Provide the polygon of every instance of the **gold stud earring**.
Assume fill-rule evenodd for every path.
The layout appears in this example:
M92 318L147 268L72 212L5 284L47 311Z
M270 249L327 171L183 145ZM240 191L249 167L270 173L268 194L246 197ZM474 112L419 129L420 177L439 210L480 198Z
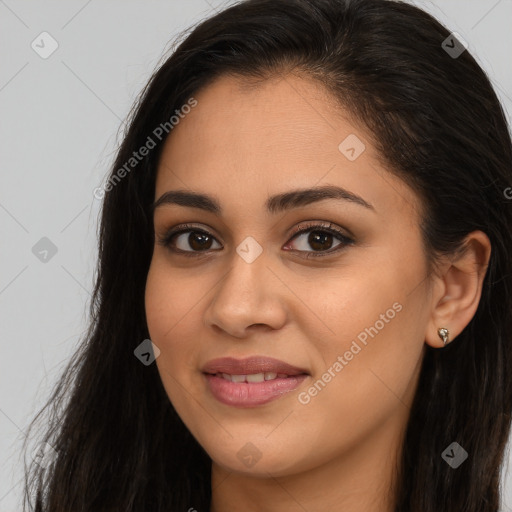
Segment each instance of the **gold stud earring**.
M449 330L446 328L439 328L438 331L438 335L442 340L445 347L448 342L449 344Z

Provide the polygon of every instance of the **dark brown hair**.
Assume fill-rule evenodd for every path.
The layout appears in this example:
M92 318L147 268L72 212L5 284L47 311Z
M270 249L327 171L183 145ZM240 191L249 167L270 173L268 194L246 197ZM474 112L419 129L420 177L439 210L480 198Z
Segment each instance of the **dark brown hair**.
M367 127L386 167L416 190L425 209L421 226L429 260L458 251L467 233L483 230L492 242L492 252L477 313L461 334L442 350L427 347L397 474L396 512L498 512L500 495L500 469L509 432L512 401L512 204L503 191L512 185L512 145L506 118L488 77L467 50L455 58L441 45L451 32L418 7L392 0L248 0L235 4L196 26L151 78L134 107L110 177L114 175L157 128L197 92L225 73L261 80L291 70L322 82L351 115ZM33 421L48 413L47 429L42 439L58 452L53 462L45 469L35 464L26 469L26 501L39 512L128 512L209 511L211 459L186 428L167 397L155 365L145 366L134 356L134 350L148 335L144 305L144 290L154 242L151 206L154 199L155 177L164 137L152 151L104 196L99 237L99 257L89 329L49 401ZM468 452L469 458L456 470L449 466L440 455L454 441Z

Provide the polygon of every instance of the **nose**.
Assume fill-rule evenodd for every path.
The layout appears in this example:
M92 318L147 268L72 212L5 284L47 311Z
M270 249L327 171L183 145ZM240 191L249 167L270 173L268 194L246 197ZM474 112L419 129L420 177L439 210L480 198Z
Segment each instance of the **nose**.
M268 266L268 262L263 254L249 264L235 253L232 266L213 289L208 306L205 312L204 321L206 326L215 330L220 330L234 337L242 339L247 337L255 330L267 330L280 329L286 321L287 315L285 304L285 295L288 290Z

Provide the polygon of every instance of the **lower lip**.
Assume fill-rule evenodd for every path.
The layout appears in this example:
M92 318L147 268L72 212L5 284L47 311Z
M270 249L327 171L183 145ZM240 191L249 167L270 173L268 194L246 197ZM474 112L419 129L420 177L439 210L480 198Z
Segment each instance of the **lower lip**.
M251 407L265 404L276 399L297 388L308 376L304 374L285 378L278 378L271 380L255 383L249 383L245 382L237 383L229 381L221 377L209 374L203 374L214 397L221 403L237 407Z

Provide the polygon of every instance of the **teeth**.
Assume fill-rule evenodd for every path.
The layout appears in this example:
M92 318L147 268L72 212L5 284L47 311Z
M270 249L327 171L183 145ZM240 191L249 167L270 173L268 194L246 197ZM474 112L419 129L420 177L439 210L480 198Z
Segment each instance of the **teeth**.
M252 374L246 375L246 381L249 382L255 383L256 382L262 382L265 380L265 376L264 373L259 373L257 374Z
M227 380L238 383L243 382L256 383L265 381L269 380L273 380L277 378L285 378L289 376L286 374L278 374L274 372L264 372L266 373L261 373L245 375L232 375L224 373L217 375L221 375L225 380Z

